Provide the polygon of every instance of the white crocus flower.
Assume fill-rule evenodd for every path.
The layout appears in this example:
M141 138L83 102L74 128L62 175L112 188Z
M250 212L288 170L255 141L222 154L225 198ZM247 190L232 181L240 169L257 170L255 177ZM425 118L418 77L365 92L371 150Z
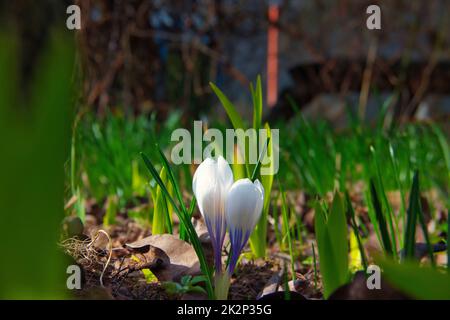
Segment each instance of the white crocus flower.
M225 212L227 224L229 228L231 247L231 256L229 266L229 274L232 274L236 265L240 253L246 244L261 215L264 199L264 189L258 179L253 183L248 179L240 179L233 184L229 190L226 202Z
M196 197L199 209L205 221L212 242L214 253L216 270L221 273L221 251L226 231L225 206L225 201L229 190L233 183L233 173L227 161L221 156L216 160L209 158L205 159L199 166L196 171L193 178L193 191Z

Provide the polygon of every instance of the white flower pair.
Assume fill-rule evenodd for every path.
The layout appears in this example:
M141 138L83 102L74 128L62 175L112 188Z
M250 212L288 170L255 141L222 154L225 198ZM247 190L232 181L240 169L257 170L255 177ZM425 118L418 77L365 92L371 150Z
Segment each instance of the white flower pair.
M260 217L262 211L264 200L264 189L260 182L256 179L254 183L249 179L241 179L234 182L232 170L226 160L221 156L216 160L209 158L205 159L199 166L194 174L193 183L193 191L196 197L200 211L205 220L211 239L214 251L216 272L221 273L222 271L221 252L227 227L230 233L231 253L228 271L231 276L233 272L240 254L247 242Z

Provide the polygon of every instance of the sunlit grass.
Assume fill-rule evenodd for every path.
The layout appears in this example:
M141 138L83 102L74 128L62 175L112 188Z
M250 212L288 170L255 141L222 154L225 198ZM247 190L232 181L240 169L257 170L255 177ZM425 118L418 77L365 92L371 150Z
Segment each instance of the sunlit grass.
M304 259L304 251L310 237L316 240L318 253L312 245L316 289L320 273L325 297L331 296L334 290L351 280L353 272L365 268L375 261L364 248L371 231L376 234L384 255L396 263L413 260L416 241L415 227L418 222L428 246L430 267L436 266L431 243L439 238L436 231L429 235L425 223L420 198L428 196L433 191L434 199L448 208L449 182L449 151L447 137L439 123L410 123L399 126L386 120L390 102L389 98L382 105L378 116L372 124L364 122L348 108L348 127L336 130L330 123L306 119L298 108L295 116L287 123L272 123L272 129L280 128L280 169L275 180L273 175L259 176L259 167L248 163L232 166L235 178L259 178L264 186L265 194L263 213L250 240L251 257L268 257L268 233L273 234L278 249L290 256L290 264L286 271L294 281L297 266L313 264ZM114 215L109 208L116 204L110 199L117 199L117 210L140 197L146 198L150 205L143 217L154 233L173 233L172 213L180 217L178 232L181 238L191 242L196 248L204 273L211 277L210 270L203 259L189 218L195 209L195 201L186 206L185 190L190 194L193 166L171 166L164 153L170 153L170 132L181 124L176 116L157 126L153 116L142 116L135 118L109 114L104 121L88 116L78 129L76 143L76 178L73 182L78 196L84 199L93 198L106 204L105 224L114 224ZM218 87L211 85L231 123L210 119L223 131L226 127L265 129L269 132L266 151L273 155L269 124L262 124L262 93L260 79L251 88L250 101L253 106L253 117L251 123L242 118L241 113ZM287 195L287 191L296 193L303 192L312 199L307 205L315 209L315 233L307 233L293 201ZM370 225L365 225L349 194L359 196L370 220ZM135 155L144 150L146 167L151 169L151 180L147 177ZM398 194L399 202L393 205L389 196L393 193ZM208 292L212 298L212 280L208 285ZM359 262L348 261L350 257L358 256ZM431 204L431 216L435 214L435 205ZM130 215L143 216L130 209ZM446 226L438 226L436 230L445 230ZM243 146L242 153L248 153L247 147ZM153 143L160 143L156 149Z

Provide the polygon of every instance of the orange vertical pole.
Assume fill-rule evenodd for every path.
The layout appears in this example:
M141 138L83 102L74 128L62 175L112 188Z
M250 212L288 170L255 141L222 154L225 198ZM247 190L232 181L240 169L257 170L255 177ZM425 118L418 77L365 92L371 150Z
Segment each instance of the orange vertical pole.
M278 4L273 4L273 3L269 5L268 13L269 23L267 42L267 104L269 107L273 107L277 101L278 95L278 41L279 33L278 29L274 24L278 21L279 17L279 8Z

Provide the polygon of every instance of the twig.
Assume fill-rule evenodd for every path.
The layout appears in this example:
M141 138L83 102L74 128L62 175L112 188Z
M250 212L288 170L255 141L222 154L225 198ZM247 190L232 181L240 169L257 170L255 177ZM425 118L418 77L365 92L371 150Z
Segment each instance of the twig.
M364 119L365 115L368 98L371 81L373 71L373 67L376 56L378 44L377 38L373 38L370 44L367 57L367 63L363 75L361 90L359 101L359 113L360 119Z

